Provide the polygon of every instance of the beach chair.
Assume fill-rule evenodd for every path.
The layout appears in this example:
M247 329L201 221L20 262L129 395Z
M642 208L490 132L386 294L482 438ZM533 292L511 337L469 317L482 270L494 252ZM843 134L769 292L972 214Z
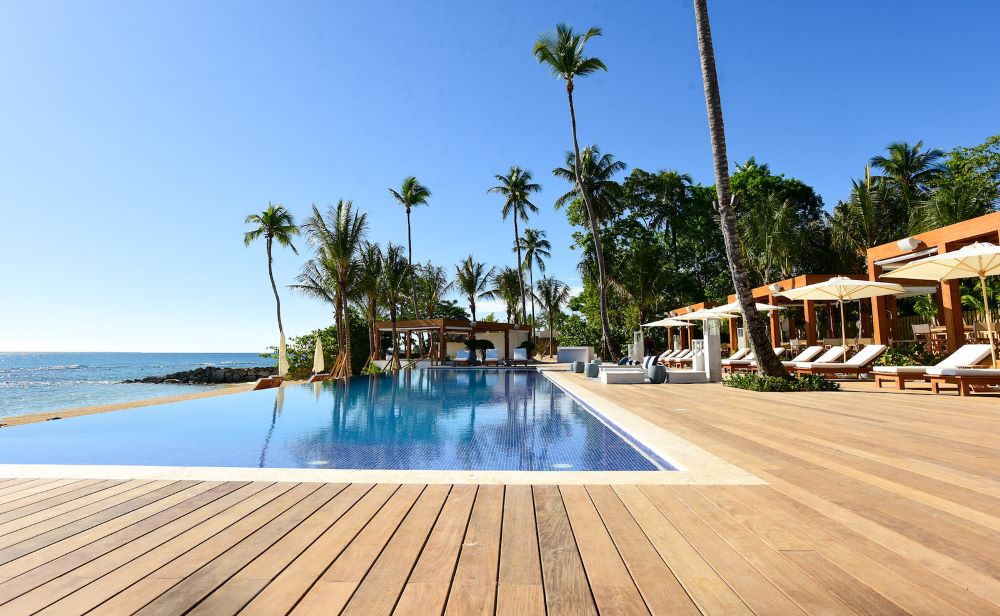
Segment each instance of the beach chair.
M904 390L906 381L929 381L928 370L934 369L967 367L977 365L990 356L990 346L986 344L966 344L933 366L874 366L871 371L875 377L877 387L881 388L883 383L893 383L897 390Z
M484 364L488 366L490 365L499 366L499 358L498 353L496 349L487 349L486 351Z
M800 362L795 365L795 370L798 375L814 374L827 375L860 375L870 371L870 367L887 349L887 345L873 344L868 344L846 362L837 363L833 362L826 363L820 362Z
M513 356L511 360L511 364L515 366L520 363L527 367L528 363L527 349L523 348L515 348L513 351Z
M456 354L454 361L455 365L466 364L464 365L469 365L471 360L470 353L468 350L459 350Z
M797 355L790 360L782 361L782 364L787 368L793 368L798 363L813 361L823 350L822 346L817 345L805 348Z
M931 385L931 389L934 394L940 393L940 386L944 384L956 385L960 397L967 397L975 389L1000 386L1000 369L982 368L967 368L957 367L955 368L929 368L927 372Z
M748 348L738 349L728 357L723 359L723 363L730 361L744 360L746 356L750 354L750 349Z
M694 352L688 349L685 349L677 354L663 361L662 363L667 366L679 366L686 360L690 360L693 358Z
M722 362L724 372L732 372L752 370L757 368L757 360L754 354L750 352L745 359L727 360ZM781 357L786 351L783 347L774 347L772 350L777 357Z
M805 362L797 362L790 366L786 366L793 372L795 372L795 368L800 364L826 363L835 362L841 359L845 353L845 348L842 346L836 345L830 347L817 358L811 361Z

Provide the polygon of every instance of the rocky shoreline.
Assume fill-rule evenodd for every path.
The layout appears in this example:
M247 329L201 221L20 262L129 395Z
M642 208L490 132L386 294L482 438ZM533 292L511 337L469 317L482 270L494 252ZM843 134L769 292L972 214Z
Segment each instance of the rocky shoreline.
M178 372L160 376L151 376L140 379L126 380L122 383L129 384L139 383L148 384L219 384L252 382L275 374L277 370L274 366L243 368L224 368L207 366L191 370Z

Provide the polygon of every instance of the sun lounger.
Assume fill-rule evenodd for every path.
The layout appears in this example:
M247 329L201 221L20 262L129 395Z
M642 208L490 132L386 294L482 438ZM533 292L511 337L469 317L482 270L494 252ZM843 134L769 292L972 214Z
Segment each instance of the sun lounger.
M811 364L820 363L824 364L828 363L835 362L842 358L844 354L844 346L832 346L816 359L809 362L797 362L791 366L788 367L794 372L795 368L801 364Z
M513 356L511 360L511 364L515 366L520 363L526 366L528 365L527 349L523 348L515 348L513 351Z
M498 353L496 349L487 349L486 351L484 364L488 366L490 365L499 366L499 358Z
M456 354L454 362L456 365L463 364L469 365L471 360L470 353L468 350L459 350Z
M842 363L800 362L795 365L795 370L799 375L810 374L833 375L859 375L870 371L870 367L887 349L886 345L868 344L847 361Z
M733 372L751 370L757 368L757 360L754 354L750 352L745 359L727 360L722 362L724 372ZM782 356L785 352L784 347L773 347L773 351L776 357Z
M931 385L932 392L936 394L940 392L940 385L945 384L956 385L960 397L968 397L974 388L993 386L1000 386L1000 369L955 367L954 368L929 368L927 372Z
M817 345L808 347L802 351L796 356L790 360L782 361L782 364L787 368L793 368L798 363L813 361L823 350L822 346Z
M686 349L680 353L666 360L662 363L668 366L679 366L685 362L693 360L694 351Z
M933 366L875 366L872 370L878 388L884 383L894 383L897 390L904 390L906 381L929 381L928 371L933 369L956 368L977 365L990 356L990 346L986 344L966 344L947 357Z
M659 362L664 365L668 365L673 360L685 357L692 352L688 349L682 349L673 352L666 356L660 359Z
M257 379L251 388L251 391L254 391L272 388L280 387L284 379L284 377L276 375Z
M738 349L727 358L723 359L723 363L730 361L734 361L746 359L751 353L749 347L741 349Z

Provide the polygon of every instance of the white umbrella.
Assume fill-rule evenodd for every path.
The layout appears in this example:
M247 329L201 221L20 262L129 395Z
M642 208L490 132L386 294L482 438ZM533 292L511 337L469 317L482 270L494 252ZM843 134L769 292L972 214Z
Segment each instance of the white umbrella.
M993 326L985 280L987 276L1000 274L1000 246L990 243L978 242L957 250L916 260L883 275L883 277L942 281L979 277L986 315L993 365L996 366L997 360L993 337Z
M834 277L826 281L776 293L793 300L832 301L837 301L840 306L840 310L842 337L842 344L846 349L846 332L844 314L844 302L889 295L896 295L904 293L905 289L900 284L851 279L847 277Z
M317 333L316 339L316 343L314 355L313 372L315 374L323 373L324 368L324 364L323 349L321 339Z
M740 315L727 313L714 309L703 309L674 317L672 318L683 321L705 321L710 319L731 318L737 317Z
M640 325L643 327L680 327L689 325L686 322L670 318L665 318Z
M278 349L278 375L284 377L287 373L289 368L287 358L286 343L284 335L280 334Z
M710 311L722 313L740 313L742 309L738 301L709 309ZM768 311L779 310L783 307L759 302L755 304L756 310L761 312Z

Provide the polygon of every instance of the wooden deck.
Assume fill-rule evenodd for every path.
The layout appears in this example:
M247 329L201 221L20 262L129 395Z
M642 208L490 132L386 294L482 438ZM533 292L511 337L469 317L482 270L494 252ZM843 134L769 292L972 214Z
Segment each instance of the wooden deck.
M614 392L616 402L769 482L766 486L649 486L351 485L235 482L14 479L0 481L0 614L225 614L540 613L565 614L1000 614L1000 398L963 399L853 387L856 391L827 394L755 394L708 386L586 386L596 393Z

